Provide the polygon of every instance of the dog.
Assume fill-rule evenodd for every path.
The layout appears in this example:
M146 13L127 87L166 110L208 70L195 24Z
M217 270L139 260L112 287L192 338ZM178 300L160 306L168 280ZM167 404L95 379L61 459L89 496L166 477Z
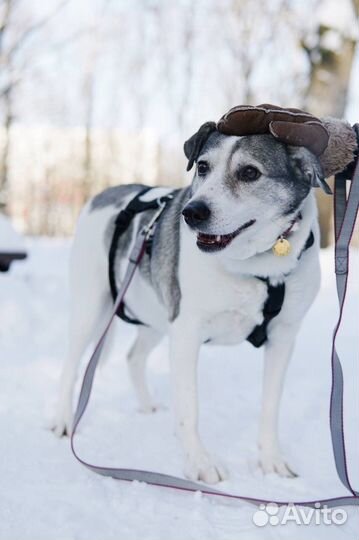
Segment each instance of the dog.
M286 145L269 134L243 136L225 135L215 130L209 133L196 155L196 168L191 186L180 189L157 187L144 194L141 200L152 200L172 192L173 198L162 213L155 230L151 256L145 254L126 295L126 309L141 322L136 339L128 354L128 367L140 407L145 412L153 411L154 407L145 378L146 359L165 334L169 335L170 365L176 433L184 454L184 473L188 478L213 484L228 478L226 467L212 456L203 445L198 430L197 362L201 344L235 344L243 342L263 320L263 310L268 294L268 285L285 284L285 294L280 312L268 323L264 348L264 368L263 395L259 426L259 464L264 473L275 473L284 477L296 476L282 454L278 438L278 412L285 374L300 326L320 287L319 234L314 188L322 184L323 172L319 159L305 147ZM108 188L87 203L80 215L72 249L70 267L70 289L71 303L69 349L61 379L61 388L54 428L58 436L71 433L73 392L79 361L90 340L98 337L104 319L113 307L108 278L108 256L116 216L145 186L134 184ZM135 216L126 232L119 240L114 269L117 285L123 279L129 252L142 225L149 221L153 210ZM290 253L279 258L272 248L283 237L291 246ZM201 129L185 143L185 155L190 159L201 135Z

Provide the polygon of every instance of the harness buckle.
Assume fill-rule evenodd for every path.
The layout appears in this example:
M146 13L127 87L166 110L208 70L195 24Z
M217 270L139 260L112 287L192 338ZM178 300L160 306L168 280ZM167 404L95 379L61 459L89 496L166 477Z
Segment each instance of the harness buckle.
M335 273L338 275L343 274L347 274L348 272L348 250L346 247L342 247L337 245L335 248Z
M158 209L154 214L148 224L143 227L140 233L146 240L150 240L154 232L154 227L156 223L166 206L167 202L173 198L173 194L168 194L168 195L160 197L157 200Z

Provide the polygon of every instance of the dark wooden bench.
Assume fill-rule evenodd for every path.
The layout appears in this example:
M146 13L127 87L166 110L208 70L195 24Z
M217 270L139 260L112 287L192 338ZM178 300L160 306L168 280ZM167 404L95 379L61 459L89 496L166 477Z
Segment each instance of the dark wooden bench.
M22 260L26 258L28 253L19 251L20 252L1 252L0 250L0 272L7 272L9 269L12 262L16 260Z

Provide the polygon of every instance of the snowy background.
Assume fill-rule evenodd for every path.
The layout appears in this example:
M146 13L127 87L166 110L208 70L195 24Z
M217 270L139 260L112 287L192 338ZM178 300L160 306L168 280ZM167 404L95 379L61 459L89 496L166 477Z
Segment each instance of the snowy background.
M225 502L136 483L128 484L97 476L78 464L71 454L68 439L57 439L49 429L57 392L59 375L66 345L66 335L68 296L66 278L69 249L69 241L39 239L28 239L27 244L30 256L27 262L14 264L10 274L0 274L0 332L2 364L0 386L1 471L0 540L115 539L175 540L291 538L300 533L302 538L354 539L359 531L359 509L348 509L348 521L343 525L300 526L300 531L293 531L293 524L258 528L253 523L254 508L244 503ZM330 383L330 340L337 312L333 273L332 250L322 250L323 279L321 292L304 322L287 376L281 413L281 440L288 461L300 476L296 479L281 479L274 475L264 477L257 466L256 440L261 386L262 354L247 344L236 347L202 347L200 363L201 431L208 447L224 459L230 469L231 479L222 483L221 488L245 495L292 500L314 499L344 494L345 490L337 479L331 449L328 425L328 414ZM92 401L79 431L76 444L83 456L98 464L140 468L181 475L182 458L174 436L170 408L169 380L166 342L161 343L150 357L150 383L157 400L164 407L153 415L139 414L126 371L125 354L134 336L135 328L117 321L118 329L117 345L110 358L98 372ZM348 437L350 471L359 486L358 437L359 408L358 403L358 280L352 279L339 348L345 367L346 381L346 425ZM353 251L351 276L358 275L359 253Z

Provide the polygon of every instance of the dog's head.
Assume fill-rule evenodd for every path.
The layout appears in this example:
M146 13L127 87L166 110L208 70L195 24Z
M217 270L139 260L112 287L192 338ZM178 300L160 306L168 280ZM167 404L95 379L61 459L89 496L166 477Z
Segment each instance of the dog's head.
M197 247L203 251L215 252L225 248L229 251L236 249L237 253L242 252L244 257L270 248L276 240L290 225L313 186L321 186L327 191L327 186L319 159L310 151L304 147L287 145L277 140L270 134L239 136L224 135L216 129L216 124L208 121L184 145L185 154L189 161L189 166L196 165L191 191L191 197L183 210L184 220L197 236Z

